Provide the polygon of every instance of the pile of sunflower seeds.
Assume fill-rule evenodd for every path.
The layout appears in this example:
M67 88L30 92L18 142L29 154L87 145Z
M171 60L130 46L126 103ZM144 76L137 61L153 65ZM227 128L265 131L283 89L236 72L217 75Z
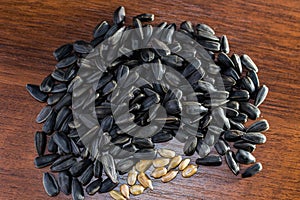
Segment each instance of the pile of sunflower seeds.
M180 169L183 177L189 177L197 172L198 165L211 166L221 166L223 155L230 170L237 176L240 172L240 164L253 164L242 172L242 178L253 176L262 170L262 166L252 154L257 145L265 143L267 139L263 133L269 129L269 123L264 119L259 119L261 114L259 107L268 95L268 87L260 84L258 77L258 68L248 55L230 54L229 44L226 36L217 37L213 29L205 24L194 25L188 21L181 22L179 29L175 24L162 23L155 27L149 23L154 21L154 14L142 14L133 18L133 26L125 26L125 7L119 7L114 13L112 25L105 21L97 25L93 34L93 40L89 42L80 40L70 44L65 44L54 51L53 55L58 62L55 70L44 79L40 85L27 84L26 88L32 97L38 101L47 104L36 117L36 123L44 123L42 130L35 133L35 145L38 155L34 162L36 168L50 167L51 172L58 172L57 178L51 173L44 173L43 182L46 193L50 196L55 196L62 192L67 195L72 194L72 199L84 199L85 194L108 193L115 199L127 199L130 193L135 195L143 193L145 188L153 189L150 178L144 173L152 164L155 168L151 174L152 178L161 178L162 182L168 182L175 178ZM157 143L166 143L174 139L183 144L183 154L188 157L184 160L170 150L156 148ZM128 175L128 183L120 187L120 192L112 190L119 185L121 175ZM86 117L87 112L91 112L90 105L94 108L97 125ZM199 155L194 164L190 164L190 157L196 153ZM249 119L256 121L247 127L243 126ZM90 57L96 58L94 66L90 62ZM86 68L90 69L89 73L79 72ZM158 115L163 107L165 111L163 115ZM193 90L193 94L185 92L190 88ZM96 81L95 87L88 85ZM215 149L218 154L210 153ZM149 82L151 78L157 82ZM172 169L178 166L178 171ZM137 179L141 185L136 185ZM100 45L107 41L107 45Z

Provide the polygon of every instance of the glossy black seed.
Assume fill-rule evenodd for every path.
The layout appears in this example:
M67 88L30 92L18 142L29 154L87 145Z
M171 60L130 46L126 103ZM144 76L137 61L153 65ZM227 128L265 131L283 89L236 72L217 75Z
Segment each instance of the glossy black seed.
M68 171L62 171L64 172L59 172L58 178L58 182L61 190L65 195L67 195L71 194L71 186L72 178Z
M241 81L241 88L247 90L251 95L255 90L255 86L253 82L250 77L246 76L247 77L243 77L240 81Z
M133 144L139 149L153 148L154 146L154 145L150 138L140 138L134 137L131 142Z
M150 22L154 21L154 14L145 13L141 14L134 17L137 18L142 22Z
M218 153L218 154L223 155L225 155L226 152L230 150L230 147L228 143L222 139L219 139L218 141L214 146L216 150Z
M106 33L110 28L110 26L107 21L104 21L102 22L96 26L93 32L93 37L95 38L99 38L105 35Z
M57 132L53 135L53 139L54 141L63 152L67 153L67 154L71 152L71 150L70 139L65 135L66 134L61 132Z
M101 186L99 190L99 193L105 193L109 192L118 186L119 183L114 183L113 180L112 182L110 178L108 178L103 181Z
M239 166L234 159L235 155L232 151L227 151L225 155L225 159L228 166L233 173L233 174L238 175L240 170Z
M54 93L59 93L67 91L67 86L65 85L67 84L62 83L54 85L51 91L51 93L56 94Z
M185 21L181 23L180 28L187 31L187 32L192 33L194 32L193 26L191 22L189 21Z
M202 40L198 42L206 49L211 51L216 52L220 51L220 43L216 41Z
M76 163L76 159L72 157L70 158L69 158L65 160L57 160L52 164L50 168L52 172L59 172L67 170L73 166Z
M58 103L53 107L55 111L57 111L61 110L62 107L66 106L70 106L72 103L72 98L71 94L67 93L58 101Z
M71 54L73 50L73 45L71 44L67 44L63 45L55 50L53 53L53 55L57 61L63 60L62 59L67 57L67 56L71 55Z
M230 97L228 97L232 100L237 101L245 101L249 100L250 96L248 91L244 90L238 90L230 92Z
M84 193L82 185L80 183L77 178L73 178L71 187L72 195L73 200L83 200L84 198Z
M236 141L233 145L234 147L238 149L242 149L251 153L252 152L256 149L256 145L252 144L248 142L246 142L242 140L240 140Z
M242 65L239 55L235 54L234 53L231 57L231 59L234 64L234 68L236 72L240 75L242 74Z
M195 153L197 145L197 137L193 136L190 136L187 140L184 145L183 151L186 156L191 156Z
M73 47L74 51L80 54L88 54L93 48L88 42L81 40L74 42Z
M167 142L173 139L173 136L170 131L162 131L164 130L160 131L156 134L151 137L152 142L155 143L160 143Z
M102 185L102 178L98 178L100 179L97 179L89 184L86 188L86 193L90 195L93 195L97 193L101 187Z
M119 25L120 24L124 24L125 22L125 14L126 16L125 12L125 8L122 6L120 6L120 7L116 9L114 13L113 18L114 23Z
M230 142L234 142L241 139L241 138L245 133L241 131L237 130L228 130L223 132L224 138L226 141Z
M259 106L263 103L267 96L269 90L267 86L265 85L263 85L258 91L258 92L255 99L254 105L258 107Z
M59 130L63 123L66 118L70 115L71 115L72 111L66 106L61 109L60 110L57 115L56 118L55 122L55 126L54 128L55 130Z
M74 54L73 56L67 57L63 59L56 64L56 68L59 69L65 68L68 67L73 64L77 61L77 58Z
M84 159L86 160L82 160L74 164L69 170L70 174L74 177L77 177L81 175L87 168L87 166L88 168L90 164L91 166L92 161L89 159Z
M43 185L45 190L48 195L52 197L58 195L60 191L60 189L56 180L53 174L51 174L47 172L43 174Z
M146 63L150 62L155 58L155 54L153 53L154 52L148 49L143 49L140 54L142 61Z
M97 178L100 178L102 175L103 170L103 166L101 162L102 161L96 160L93 167L94 176Z
M238 130L243 132L247 131L246 130L245 126L241 123L233 121L232 119L229 119L230 124L232 129L234 130Z
M257 162L259 163L256 163L245 170L242 174L242 178L252 177L253 176L258 173L263 169L261 163Z
M224 67L225 68L233 68L235 67L233 62L225 53L221 52L220 54L219 52L217 59L220 65Z
M42 82L40 86L40 91L45 92L47 93L51 91L54 85L54 81L51 75L48 75Z
M200 159L200 158L196 160L196 164L200 165L209 166L218 166L222 165L222 157L217 155L208 155L207 157Z
M40 91L40 87L38 85L28 84L27 83L26 88L27 90L32 97L38 101L42 102L46 102L46 101L48 97L49 96L45 93Z
M264 134L257 132L249 132L245 134L240 138L243 139L245 141L249 142L253 144L262 144L266 142L266 136Z
M56 93L48 97L47 102L48 105L53 105L57 103L64 95L66 93Z
M196 30L199 31L204 31L208 32L213 35L215 34L214 30L209 26L205 24L197 24L196 26Z
M53 110L52 110L51 106L45 106L40 112L36 118L36 122L38 123L42 123L46 121L51 114Z
M247 114L248 117L253 120L257 119L260 115L261 113L259 109L257 107L250 103L246 102L241 102L240 105L240 112Z
M92 179L94 174L93 173L93 167L91 164L82 174L79 178L78 176L78 179L83 186L87 185ZM97 178L96 175L95 177Z
M53 132L55 125L56 118L57 114L56 112L52 112L50 116L48 117L43 126L42 131L49 135Z
M49 152L53 153L57 153L58 149L58 148L57 144L53 141L53 137L51 136L48 141L47 148Z
M227 54L230 52L229 43L226 35L223 35L220 40L221 46L221 51Z
M46 146L47 140L46 134L44 132L40 132L38 130L35 134L35 140L34 138L35 143L35 147L37 152L39 156L42 156L44 154Z
M36 157L34 161L34 164L36 168L42 168L50 165L56 160L60 157L59 156L58 154L47 154L49 155L45 155L38 157Z
M248 78L249 77L251 79L255 87L255 91L256 91L258 90L260 86L260 82L258 76L256 72L252 70L246 72L248 73L246 74Z
M237 152L235 157L236 161L240 163L241 164L250 164L255 162L256 160L254 156L249 152L241 149L240 148Z
M258 72L258 69L256 65L248 55L245 54L241 56L241 60L242 64L246 69L256 71L254 72Z
M248 120L248 116L247 115L243 113L239 113L238 116L234 117L230 117L232 118L230 119L238 123L246 123Z
M269 124L267 120L264 119L262 120L257 121L252 124L247 128L246 132L264 132L268 130L269 128Z

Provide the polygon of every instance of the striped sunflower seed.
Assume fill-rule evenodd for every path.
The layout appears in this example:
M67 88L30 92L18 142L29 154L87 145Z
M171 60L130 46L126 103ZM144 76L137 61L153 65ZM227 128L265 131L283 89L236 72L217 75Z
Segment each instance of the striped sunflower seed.
M167 183L165 182L169 182L174 179L177 175L179 171L172 170L170 171L161 178L162 182Z
M194 175L197 171L197 166L195 165L189 165L182 171L182 175L184 178L188 178Z
M165 167L160 167L155 169L154 169L152 173L151 174L152 177L158 179L156 178L160 178L165 175L166 175L168 171L167 170Z

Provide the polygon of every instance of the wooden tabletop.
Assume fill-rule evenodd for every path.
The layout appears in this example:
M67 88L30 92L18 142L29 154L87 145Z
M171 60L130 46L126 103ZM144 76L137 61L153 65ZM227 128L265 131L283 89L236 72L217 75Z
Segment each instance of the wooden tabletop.
M71 199L61 194L55 198L48 197L44 191L42 183L42 173L49 169L34 169L33 161L36 155L33 142L33 137L36 130L40 130L41 126L35 123L35 117L43 105L36 102L27 93L24 86L28 83L39 84L43 78L53 70L55 62L51 52L62 44L80 39L89 40L94 26L102 20L111 20L114 9L121 5L125 6L128 18L144 12L156 14L156 24L163 21L180 23L185 20L189 20L195 23L199 22L208 24L214 28L217 35L226 34L230 43L231 51L239 54L248 53L260 68L259 75L261 82L270 88L270 93L265 103L261 106L262 116L269 121L271 127L267 134L267 143L258 147L254 154L259 162L263 164L263 171L255 177L248 179L242 179L233 175L224 163L219 167L200 167L198 174L189 179L184 179L179 176L174 182L163 184L158 181L154 183L155 189L133 199L265 199L300 199L300 114L300 56L300 3L296 0L259 0L245 1L241 0L221 1L216 0L206 1L197 0L183 1L179 0L167 1L158 0L136 1L114 0L110 1L90 0L83 1L53 0L38 1L34 0L14 0L6 1L2 0L0 8L0 154L0 200L25 199ZM98 195L89 199L108 199L108 195Z

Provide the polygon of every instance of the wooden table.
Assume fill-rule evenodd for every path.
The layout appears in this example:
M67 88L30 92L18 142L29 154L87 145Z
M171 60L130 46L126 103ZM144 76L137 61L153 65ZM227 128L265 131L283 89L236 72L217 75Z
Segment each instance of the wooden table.
M88 40L95 25L102 20L110 20L114 9L121 5L125 5L128 17L145 12L155 13L157 23L163 21L179 23L184 20L189 20L195 23L200 22L210 24L216 31L217 35L226 34L230 42L231 51L239 54L246 53L251 56L260 68L259 75L262 83L267 84L271 91L266 101L261 107L263 115L269 122L271 127L267 134L268 140L266 144L258 147L254 154L258 161L262 162L264 169L260 174L250 179L242 179L234 176L224 163L221 167L201 167L198 174L189 179L178 178L171 183L165 184L155 182L155 190L132 199L267 199L300 199L300 155L299 151L300 137L300 77L299 43L300 39L300 1L285 0L269 1L260 0L246 1L239 0L225 1L212 0L208 1L194 0L182 2L178 0L170 1L151 0L147 1L103 1L89 0L85 1L49 0L40 1L34 0L26 0L20 1L14 0L6 1L2 0L0 8L0 106L0 153L1 157L0 170L0 200L17 199L52 199L45 194L42 184L42 173L48 169L39 170L34 168L33 160L36 155L33 143L34 132L42 127L35 123L35 117L43 105L36 102L29 96L25 90L26 83L39 84L44 77L54 69L55 61L52 56L52 51L62 44L80 39ZM108 199L108 195L99 195L90 199ZM65 195L60 194L56 199L67 199Z

